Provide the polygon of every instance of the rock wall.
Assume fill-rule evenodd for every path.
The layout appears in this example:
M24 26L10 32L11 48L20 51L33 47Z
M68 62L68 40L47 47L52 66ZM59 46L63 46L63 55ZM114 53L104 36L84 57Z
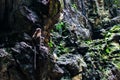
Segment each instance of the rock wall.
M44 44L49 41L50 33L49 33L51 28L52 30L52 25L54 25L56 23L59 16L60 8L60 2L57 0L0 0L0 46L0 80L56 80L62 73L55 64L53 56L50 54L48 48L44 45L48 45L47 44ZM59 70L55 73L54 71L54 68ZM56 75L51 75L51 73L55 74ZM59 73L57 76L56 73Z
M60 6L60 4L58 0L10 0L12 1L5 0L1 0L0 3L0 26L1 24L0 29L0 37L2 37L2 38L7 35L11 35L16 33L20 33L20 34L24 32L26 32L30 34L32 34L35 30L35 29L39 27L40 28L42 29L42 33L45 38L49 38L49 34L51 27L52 24L55 24L59 16ZM44 39L47 41L48 41L48 39ZM43 33L44 31L44 35Z

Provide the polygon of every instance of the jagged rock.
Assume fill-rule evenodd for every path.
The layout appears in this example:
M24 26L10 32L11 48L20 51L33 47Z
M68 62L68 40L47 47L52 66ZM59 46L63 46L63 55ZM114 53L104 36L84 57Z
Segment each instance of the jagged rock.
M78 75L72 78L72 80L82 80L82 75L78 74Z
M120 80L120 70L119 70L115 68L114 68L112 69L111 70L109 74L108 79L109 80Z
M91 35L91 26L88 20L87 13L88 6L87 5L86 6L87 2L86 0L82 1L83 0L78 0L74 1L70 0L69 1L65 0L63 4L64 4L63 16L63 20L69 25L75 27L76 30L75 31L79 37L80 36L81 36L85 39L90 39Z
M60 78L63 74L64 73L62 69L56 64L55 63L53 58L52 55L49 54L46 47L44 46L39 46L42 48L35 48L35 46L28 45L27 43L23 42L20 42L16 43L14 47L13 47L8 50L9 52L9 53L3 49L0 49L0 53L2 56L0 58L1 62L0 60L0 80L56 80Z
M35 43L31 37L35 29L39 27L40 28L42 29L42 35L44 35L46 41L46 37L48 39L51 26L55 24L58 19L60 10L60 4L58 0L13 0L9 1L5 0L1 0L0 3L0 26L0 39L1 37L0 43L0 47L5 48L7 51L8 49L8 54L10 54L10 58L9 56L5 56L6 54L7 53L3 50L0 50L0 54L2 55L2 59L0 56L1 61L0 62L0 80L52 80L58 78L62 73L62 71L60 71L59 67L56 67L56 72L53 72L55 64L53 57L50 55L47 47L43 46L39 43L40 41L36 44ZM51 71L54 74L57 72L59 74L57 75L51 75ZM46 31L47 33L45 34L44 32ZM40 37L39 41L41 39Z
M62 55L58 60L57 63L62 69L63 67L64 73L64 77L66 74L66 72L68 76L68 71L72 77L76 76L77 75L81 72L82 68L81 65L82 63L80 57L82 57L78 54L64 54L66 55Z
M39 27L40 28L43 30L44 30L42 34L45 36L45 41L47 37L48 39L50 35L49 34L51 28L52 28L51 26L55 24L58 19L60 10L60 2L57 0L29 0L31 1L27 0L15 0L15 1L13 0L9 1L5 0L1 0L0 3L0 12L1 10L0 15L0 37L4 40L0 42L6 41L6 35L9 36L17 33L22 34L24 32L28 32L26 33L32 34L35 29Z
M0 49L0 80L8 80L9 78L8 71L7 73L8 66L10 63L11 61L12 63L12 58L10 54L4 49Z
M111 19L111 22L113 22L113 24L119 24L120 22L120 16L116 16L118 17L113 17L115 18Z
M49 51L47 47L43 45L41 34L41 29L39 28L37 28L32 38L29 35L25 34L24 33L25 42L27 39L27 43L22 41L23 42L15 42L15 45L6 48L7 51L3 50L5 49L0 49L0 60L1 58L0 67L0 79L5 80L54 80L58 79L62 76L63 72L63 70L56 64L52 55L48 53L50 52ZM51 74L52 72L52 76ZM9 56L11 57L8 57ZM4 62L5 61L7 62Z
M4 57L8 55L9 55L4 49L0 49L0 57Z
M63 68L61 68L56 64L53 68L53 70L51 74L51 76L52 80L60 80L64 73L65 72L61 69Z

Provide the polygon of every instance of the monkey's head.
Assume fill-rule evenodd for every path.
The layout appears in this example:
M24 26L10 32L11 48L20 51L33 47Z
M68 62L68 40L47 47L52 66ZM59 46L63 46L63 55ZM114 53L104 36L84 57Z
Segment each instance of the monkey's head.
M32 38L37 39L35 38L40 38L41 36L41 29L39 28L38 27L32 37Z

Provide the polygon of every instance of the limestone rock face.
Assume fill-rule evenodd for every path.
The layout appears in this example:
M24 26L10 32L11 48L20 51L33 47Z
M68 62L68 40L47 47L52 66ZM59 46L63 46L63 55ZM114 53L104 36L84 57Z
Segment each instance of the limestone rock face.
M60 78L63 74L64 72L55 62L53 57L49 52L47 47L42 45L37 42L37 44L33 42L32 44L27 41L28 42L16 42L14 46L7 48L1 48L0 51L0 80L56 80ZM37 39L36 41L38 41Z
M62 75L63 71L58 67L60 66L55 66L55 63L53 58L52 55L49 54L49 51L47 47L45 46L44 41L45 40L49 40L49 35L48 35L53 24L54 25L55 24L59 16L60 8L60 4L59 0L0 0L0 45L0 80L51 80L55 79L54 80ZM37 40L33 39L32 36L37 27L41 29L41 33L38 37L37 35ZM46 37L45 38L42 43L41 41L41 36L44 37ZM56 70L55 72L53 68L57 69ZM51 71L53 74L55 75L51 75ZM57 75L55 74L58 73Z
M1 0L0 3L0 36L6 35L10 35L14 33L30 32L39 27L40 29L41 27L43 31L44 27L46 31L50 28L52 24L53 24L57 21L57 17L59 17L60 7L60 2L57 0L10 0L12 1L5 0ZM46 33L46 37L47 35L49 33Z

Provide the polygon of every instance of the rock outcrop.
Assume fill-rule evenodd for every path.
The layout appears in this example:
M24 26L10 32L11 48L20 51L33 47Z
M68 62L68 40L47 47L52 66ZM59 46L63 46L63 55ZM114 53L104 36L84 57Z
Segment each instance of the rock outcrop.
M5 36L12 35L17 33L22 34L20 33L26 32L30 34L32 34L36 28L41 28L46 41L48 42L48 39L45 38L49 38L49 34L50 30L51 29L53 24L55 24L59 16L60 8L60 2L57 0L29 0L31 1L27 0L10 0L12 1L5 0L1 0L0 3L0 26L1 24L0 29L0 37L5 38ZM5 40L6 39L2 40L5 41Z
M0 80L55 80L62 75L63 71L57 66L55 66L54 58L53 58L51 54L49 54L49 49L44 45L48 45L45 43L49 41L50 34L49 36L50 29L52 29L52 24L53 26L56 22L59 16L60 10L60 2L57 0L9 0L11 1L5 0L1 0L0 3L0 49ZM32 39L32 36L36 29L37 28L38 28L39 32L35 33ZM55 75L51 75L52 72ZM59 73L58 74L58 75L55 74Z

